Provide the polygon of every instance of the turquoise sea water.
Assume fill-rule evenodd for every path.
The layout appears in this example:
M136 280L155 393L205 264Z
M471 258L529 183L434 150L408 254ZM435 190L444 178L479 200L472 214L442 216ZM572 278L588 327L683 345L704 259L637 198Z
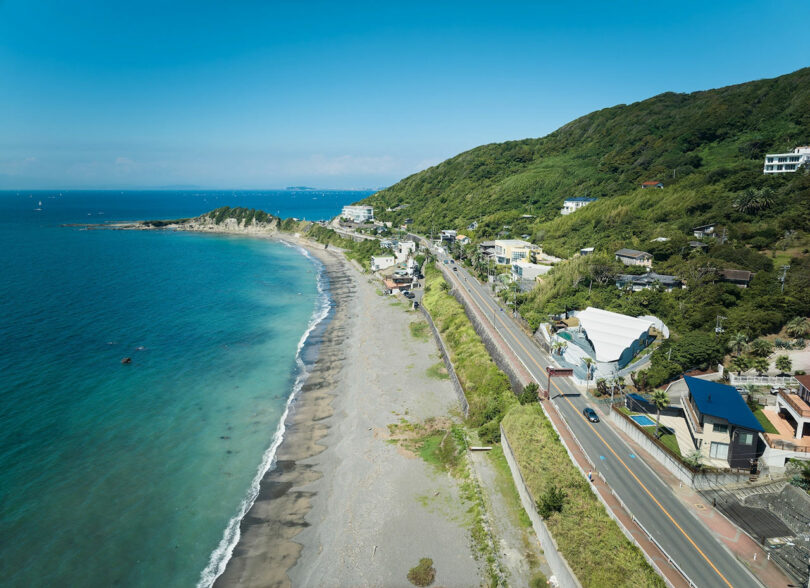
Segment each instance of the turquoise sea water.
M0 193L0 508L0 576L5 586L193 586L212 577L211 572L226 558L236 524L262 468L266 467L284 409L301 370L298 345L327 302L319 288L319 266L296 249L263 240L182 233L93 230L60 227L62 223L104 219L167 218L195 215L223 204L258 207L287 216L327 218L363 194L220 193L12 193Z

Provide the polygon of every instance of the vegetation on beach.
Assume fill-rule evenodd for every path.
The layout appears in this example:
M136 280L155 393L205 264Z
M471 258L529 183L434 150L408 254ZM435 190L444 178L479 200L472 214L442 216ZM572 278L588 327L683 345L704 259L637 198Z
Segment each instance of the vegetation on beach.
M410 569L407 575L408 580L414 585L420 587L426 587L431 585L435 578L436 571L433 565L433 560L430 558L421 558L418 565Z
M429 338L429 326L425 321L421 320L419 321L412 321L409 325L409 329L412 336L420 340L425 341Z
M535 404L514 407L505 417L502 424L524 479L534 498L551 497L551 508L545 523L554 537L562 554L583 586L647 586L664 587L664 583L644 558L640 550L627 539L591 490L588 483L570 460L554 430L539 405ZM556 500L561 490L564 494L562 501ZM552 497L552 488L557 488Z
M390 254L390 251L382 248L377 239L357 241L344 237L333 230L317 223L306 221L299 221L292 218L281 220L279 230L290 233L298 233L309 240L317 242L327 246L333 246L341 249L346 257L359 263L366 271L370 271L370 256Z
M507 376L497 367L469 320L462 305L443 287L446 283L439 270L429 264L425 267L425 284L423 302L449 349L453 365L469 404L468 425L477 429L482 441L489 443L499 440L499 425L502 417L517 401Z

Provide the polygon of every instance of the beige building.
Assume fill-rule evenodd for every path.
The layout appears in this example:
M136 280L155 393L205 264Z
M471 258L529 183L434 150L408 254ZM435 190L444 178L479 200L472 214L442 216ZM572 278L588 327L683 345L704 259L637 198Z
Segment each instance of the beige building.
M652 266L653 256L649 253L641 251L623 248L615 252L616 259L629 266L641 266L651 268Z
M529 261L531 252L541 250L538 246L522 240L509 239L507 240L494 240L494 256L498 264L511 264L517 261Z

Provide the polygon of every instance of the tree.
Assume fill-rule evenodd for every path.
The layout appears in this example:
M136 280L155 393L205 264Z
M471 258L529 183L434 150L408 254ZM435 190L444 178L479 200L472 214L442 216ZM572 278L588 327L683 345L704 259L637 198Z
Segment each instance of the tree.
M562 512L567 495L565 491L555 485L551 485L535 504L539 514L545 519L549 518L554 512Z
M746 334L738 331L731 338L729 342L729 349L733 352L739 357L740 353L746 349L748 338Z
M530 404L538 400L538 393L539 387L537 383L531 382L524 387L521 393L518 398L521 405Z
M759 375L763 375L769 370L770 364L767 358L761 357L756 357L752 362L752 366L756 371Z
M775 366L780 372L784 374L789 373L792 369L792 362L789 356L785 355L778 355L775 361Z
M748 188L742 192L739 197L735 200L734 204L741 212L748 213L756 213L770 208L774 203L774 191L770 188L766 187L760 189Z
M758 339L751 343L750 349L752 354L753 355L760 358L765 358L769 356L773 351L773 345L765 339Z
M654 391L651 397L652 403L656 406L657 412L656 427L656 431L658 431L660 424L660 414L661 410L669 406L670 401L667 392L659 389Z
M737 371L737 374L740 375L744 371L748 370L751 366L751 359L745 356L739 355L732 359L730 365L733 370Z
M802 338L810 334L810 325L805 317L795 317L787 323L786 332L789 336L796 338Z
M555 341L552 345L552 352L562 356L564 352L567 347L567 343L563 341Z
M589 383L592 376L592 371L594 363L595 363L593 359L589 357L584 357L582 360L586 368L586 393L589 388Z

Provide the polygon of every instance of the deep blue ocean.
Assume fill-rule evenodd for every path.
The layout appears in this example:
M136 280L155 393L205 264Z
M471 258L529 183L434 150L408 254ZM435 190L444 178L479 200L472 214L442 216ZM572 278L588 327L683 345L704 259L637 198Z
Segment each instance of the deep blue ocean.
M328 308L328 287L320 277L319 264L296 249L265 240L171 232L84 230L62 224L195 216L222 205L260 208L270 213L316 220L334 217L344 205L368 195L360 192L14 192L0 192L0 509L0 582L5 586L193 586L210 582L236 538L234 532L279 439L279 423L304 368L299 356L303 337Z

